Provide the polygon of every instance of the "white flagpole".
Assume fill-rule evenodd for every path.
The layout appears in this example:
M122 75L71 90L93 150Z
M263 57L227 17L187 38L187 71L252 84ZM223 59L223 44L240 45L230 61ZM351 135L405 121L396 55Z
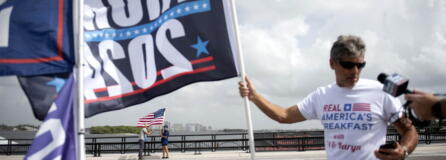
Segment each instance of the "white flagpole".
M167 116L166 118L167 108L166 106L164 109L163 117L164 117L162 126L163 128L165 123Z
M163 133L161 132L164 128L165 123L166 119L166 117L167 107L163 108L165 109L163 115L164 119L163 117L163 122L161 126L160 127L160 135L162 136Z
M83 81L84 76L83 69L84 64L83 49L84 40L83 33L84 35L83 24L83 10L84 0L73 0L74 11L73 12L74 30L75 46L76 64L75 63L77 70L76 70L77 81L76 79L77 101L77 116L77 122L78 128L77 135L78 133L77 155L79 160L86 160L85 149L85 135L84 118L85 120L84 113L84 101L83 94L84 96L83 90L84 86Z
M238 23L237 14L234 0L229 1L231 2L231 6L233 25L234 27L235 39L237 46L236 45L238 52L238 57L240 68L241 79L244 84L245 82L245 76L246 76L244 64L243 55L243 51L241 46L240 35L239 37ZM250 147L251 159L254 160L255 158L255 145L254 140L251 114L250 105L249 101L247 97L244 97L245 110L246 122L248 126L249 146Z

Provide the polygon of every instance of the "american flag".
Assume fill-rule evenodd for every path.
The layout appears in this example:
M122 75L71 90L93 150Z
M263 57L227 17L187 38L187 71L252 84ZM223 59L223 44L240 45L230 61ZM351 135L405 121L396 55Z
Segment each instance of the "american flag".
M137 123L137 127L144 127L145 124L150 125L162 125L164 123L165 113L166 108L163 108L156 111L157 112L150 113L147 115L139 119Z
M368 103L354 103L353 106L352 110L355 111L366 111L370 112L371 110L370 104Z

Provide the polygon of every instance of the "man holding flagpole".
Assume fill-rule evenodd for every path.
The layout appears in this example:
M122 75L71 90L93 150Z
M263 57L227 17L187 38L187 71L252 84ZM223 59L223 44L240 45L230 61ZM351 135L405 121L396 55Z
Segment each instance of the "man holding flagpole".
M144 124L144 127L140 130L139 139L139 148L138 159L141 160L142 160L143 157L144 145L147 138L145 137L148 136L152 134L152 130L148 127L150 127L150 125ZM149 155L150 157L150 152Z
M251 81L246 76L246 83L239 82L239 90L242 97L246 97L255 104L269 117L281 123L294 123L312 119L319 119L324 127L324 134L325 148L328 159L368 159L398 160L405 159L414 150L418 142L418 136L415 128L403 114L402 106L399 100L388 94L382 91L382 84L376 81L359 78L362 70L365 66L365 45L360 37L348 35L349 36L339 36L337 40L332 47L329 62L331 68L335 73L335 82L326 86L320 87L309 95L299 103L288 108L283 108L270 102L259 94L255 89ZM386 143L387 124L393 124L401 136L401 140L392 146L395 148L380 149L380 145Z

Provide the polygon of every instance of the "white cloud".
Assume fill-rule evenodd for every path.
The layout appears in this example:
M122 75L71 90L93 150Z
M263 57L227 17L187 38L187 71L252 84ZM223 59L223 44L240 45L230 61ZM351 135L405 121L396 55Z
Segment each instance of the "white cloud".
M282 77L288 77L292 75L293 69L297 64L296 60L300 59L302 53L298 47L298 37L307 34L308 26L303 20L303 18L293 18L273 25L269 28L265 28L253 26L241 26L242 42L244 45L244 50L246 63L247 73L256 73L250 78L255 79L275 78L275 81L283 81L283 83L289 82L289 79ZM276 93L282 90L282 86L275 85L279 83L273 83L263 82L269 85L260 85L260 89L267 90L270 92Z

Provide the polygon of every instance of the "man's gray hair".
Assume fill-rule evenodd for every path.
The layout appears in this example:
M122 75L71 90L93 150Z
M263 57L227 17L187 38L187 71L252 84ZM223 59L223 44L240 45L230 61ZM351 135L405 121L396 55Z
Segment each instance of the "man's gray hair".
M333 46L332 46L330 54L330 58L336 61L338 61L343 57L347 56L348 57L358 57L362 56L362 58L365 54L365 49L366 51L365 45L363 41L360 37L352 35L342 35L340 36L339 36L336 42L334 42Z

